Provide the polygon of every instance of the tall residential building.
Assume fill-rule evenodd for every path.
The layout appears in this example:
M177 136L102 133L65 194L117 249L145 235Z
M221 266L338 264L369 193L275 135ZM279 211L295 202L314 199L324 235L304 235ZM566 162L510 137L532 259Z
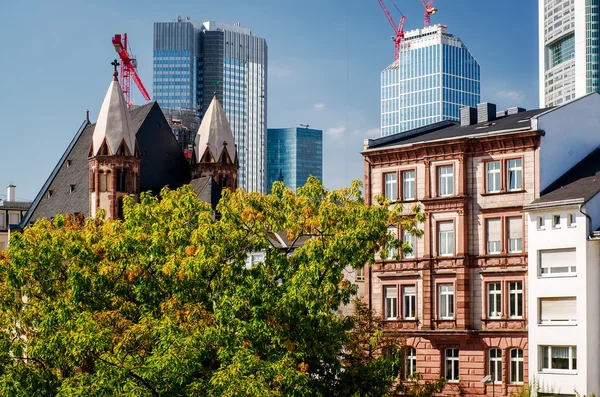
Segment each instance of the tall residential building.
M538 13L539 19L539 88L540 107L555 106L600 89L600 2L596 0L540 0Z
M386 136L420 127L443 120L459 121L460 117L460 108L464 106L476 106L480 100L480 66L461 40L447 32L446 26L438 24L427 28L413 30L406 33L400 48L399 59L382 71L381 76L381 135Z
M159 22L154 24L154 53L153 92L155 98L164 109L196 109L201 120L215 94L222 104L234 136L239 158L239 186L250 191L265 192L265 158L267 106L267 45L265 39L252 35L251 29L243 28L238 24L232 25L212 21L199 23L179 18L173 22Z
M314 129L292 127L294 128L270 128L267 132L267 189L270 193L273 182L282 180L286 186L294 190L304 185L310 175L316 177L322 181L323 165L323 131Z

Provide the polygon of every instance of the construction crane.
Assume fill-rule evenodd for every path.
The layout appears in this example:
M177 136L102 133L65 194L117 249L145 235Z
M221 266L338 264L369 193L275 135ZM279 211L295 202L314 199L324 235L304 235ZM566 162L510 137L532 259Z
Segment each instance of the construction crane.
M398 25L396 25L390 13L382 0L378 0L379 3L387 18L391 25L394 30L395 36L392 36L392 40L394 41L394 60L398 60L399 56L399 51L400 45L404 37L404 27L406 18L403 14ZM395 5L394 6L398 9Z
M426 2L425 0L421 0L422 3L425 9L424 18L424 25L426 28L429 27L430 23L430 18L431 14L435 14L438 11L437 8L433 7L433 1L435 0L429 0Z
M137 72L137 61L134 57L130 56L127 38L127 33L122 34L116 34L112 39L112 43L116 51L119 55L120 59L121 88L125 98L128 108L133 104L131 100L131 92L130 88L131 79L133 79L145 100L150 100L150 97L141 80Z

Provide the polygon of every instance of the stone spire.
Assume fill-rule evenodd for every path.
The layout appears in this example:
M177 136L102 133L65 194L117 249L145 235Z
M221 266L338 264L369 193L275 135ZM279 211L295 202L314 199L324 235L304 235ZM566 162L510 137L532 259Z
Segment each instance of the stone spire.
M94 156L98 155L105 141L108 149L108 155L117 155L120 147L124 141L125 148L129 155L135 156L136 140L126 102L122 93L117 76L116 68L117 62L115 62L115 70L113 73L113 78L110 84L99 114L94 131L93 136L91 155Z
M234 137L224 111L216 96L214 96L203 118L195 140L196 145L195 150L196 163L206 162L227 163L238 164L237 152ZM224 158L224 153L228 153Z

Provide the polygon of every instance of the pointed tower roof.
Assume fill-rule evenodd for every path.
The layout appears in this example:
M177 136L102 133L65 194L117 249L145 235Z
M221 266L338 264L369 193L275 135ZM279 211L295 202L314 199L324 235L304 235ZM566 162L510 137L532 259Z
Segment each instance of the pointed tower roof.
M127 148L133 156L135 153L135 144L136 140L134 131L127 106L117 78L117 72L115 71L100 111L93 135L92 146L92 156L96 156L105 140L111 154L116 154L123 140Z
M237 153L234 137L224 111L216 96L214 96L203 118L195 140L196 144L195 151L196 158L199 163L208 150L214 159L215 162L219 162L225 147L232 163L236 163Z

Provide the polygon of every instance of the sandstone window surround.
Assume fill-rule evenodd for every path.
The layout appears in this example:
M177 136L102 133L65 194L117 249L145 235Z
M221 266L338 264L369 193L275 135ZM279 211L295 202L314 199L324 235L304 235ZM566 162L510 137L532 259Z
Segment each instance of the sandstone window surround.
M523 168L524 158L521 156L499 159L494 159L483 161L484 166L483 168L485 185L483 195L487 195L507 193L524 192L524 175Z
M502 353L501 349L497 348L493 348L489 350L489 359L488 363L489 373L491 376L494 384L502 384Z
M522 349L511 349L510 352L510 380L509 380L511 384L523 384L524 380L524 353Z
M395 171L387 172L383 173L382 181L383 191L385 198L392 202L401 201L405 202L416 201L417 199L416 183L417 175L417 169L413 167L411 168L406 168Z
M482 310L483 316L482 321L520 320L524 320L524 292L523 288L524 282L523 277L514 277L496 276L487 278L483 281L483 290L485 293Z
M522 215L515 216L509 213L507 215L501 216L492 215L488 216L484 216L483 220L485 240L483 249L486 255L523 254L524 223Z
M454 230L454 220L448 220L450 221L444 220L446 221L438 221L436 227L437 225L438 255L441 256L453 256L455 251Z
M437 283L438 300L438 318L441 320L454 320L455 316L455 305L454 292L455 288L453 283Z

